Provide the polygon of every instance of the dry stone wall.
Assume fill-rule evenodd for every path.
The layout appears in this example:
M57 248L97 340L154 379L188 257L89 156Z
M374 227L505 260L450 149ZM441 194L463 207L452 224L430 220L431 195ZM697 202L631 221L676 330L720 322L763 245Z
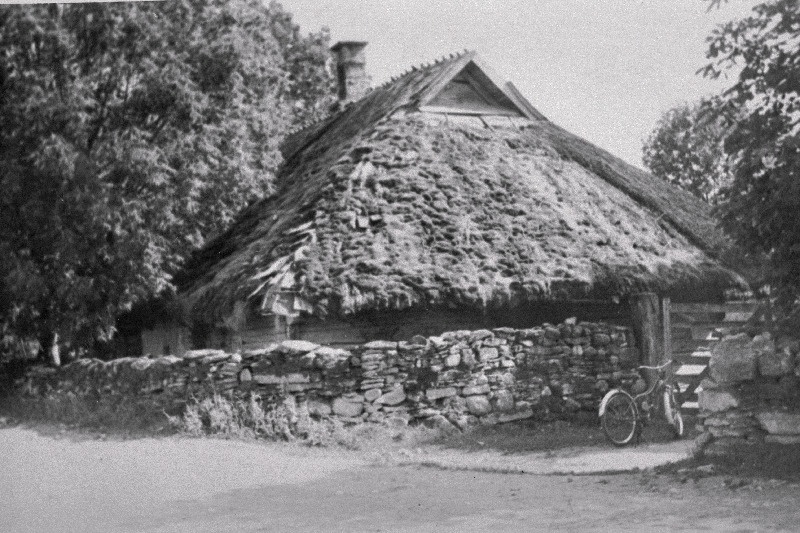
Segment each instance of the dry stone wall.
M457 331L430 338L416 337L409 342L374 341L346 350L299 340L285 341L262 349L231 354L216 350L191 350L182 357L126 358L109 361L80 360L58 369L35 369L21 383L25 395L40 396L54 390L68 390L80 395L120 394L156 397L167 412L178 412L187 401L218 393L238 395L257 393L266 403L275 405L290 396L313 416L333 416L352 421L406 423L415 421L437 426L453 425L463 428L472 424L505 422L539 415L568 414L584 409L595 409L604 393L611 387L631 385L640 375L634 370L639 361L630 328L569 320L563 324L519 330L504 328L491 330Z
M754 444L768 442L791 444L800 443L800 360L800 342L786 338L775 341L768 332L752 337L745 333L724 337L713 349L709 367L709 377L702 381L699 396L699 415L703 430L702 439L707 442L714 442L713 447L722 452L726 446L744 443Z

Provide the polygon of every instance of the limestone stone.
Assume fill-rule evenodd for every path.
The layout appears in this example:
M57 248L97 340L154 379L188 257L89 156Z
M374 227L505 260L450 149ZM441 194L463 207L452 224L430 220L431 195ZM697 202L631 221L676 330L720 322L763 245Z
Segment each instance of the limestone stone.
M250 369L248 368L243 368L240 373L239 371L238 380L240 383L244 383L252 381L252 373Z
M756 413L756 417L762 428L770 434L777 435L800 435L800 412L772 411L763 411Z
M493 400L494 409L499 412L508 412L514 410L514 400L513 396L511 392L507 390L500 390L495 392Z
M331 404L327 401L316 399L309 399L307 402L308 413L313 416L327 416L331 414L332 410Z
M355 402L362 402L365 400L364 396L355 392L348 392L344 394L343 393L342 398L348 401Z
M793 357L791 351L787 348L780 350L776 350L775 344L768 332L755 337L753 340L753 348L756 353L758 362L758 367L760 375L767 377L777 377L788 374L794 370Z
M310 370L314 368L314 365L316 356L314 352L310 352L300 357L300 367L305 370Z
M372 341L365 344L363 346L364 349L385 350L396 350L399 343L390 341L382 341L378 340L376 341Z
M355 417L361 415L364 407L362 402L353 402L343 398L336 398L333 402L332 409L333 413L339 416L348 417Z
M706 412L713 413L724 411L738 407L740 403L738 398L730 391L713 389L709 390L702 389L698 395L699 409Z
M364 396L365 400L369 402L373 402L382 396L382 392L380 388L376 388L365 391Z
M279 345L280 351L291 354L304 354L315 350L321 347L317 344L312 342L301 340L284 340Z
M190 350L185 352L182 358L185 360L199 360L209 356L220 355L225 354L224 350L213 349L202 349L200 350Z
M571 412L576 412L580 410L582 406L578 401L570 397L566 397L564 400L564 408Z
M399 404L406 400L406 395L402 387L396 387L396 388L384 394L377 399L376 402L377 403L385 405L394 406Z
M487 396L470 396L466 398L467 408L471 414L478 416L486 415L492 411L490 402Z
M479 350L478 357L479 361L484 362L494 359L497 359L499 356L499 352L497 348L493 347L481 347Z
M462 389L462 395L465 396L479 395L488 394L491 390L489 384L485 384L481 385L477 385L467 386Z
M314 367L321 369L333 369L337 364L342 363L348 359L353 354L346 350L333 348L322 346L317 349L313 352L314 358Z
M153 360L143 357L141 357L134 360L131 365L131 369L139 371L144 371L148 369L152 364Z
M411 339L410 344L414 345L423 346L427 345L427 340L424 336L418 335L414 335Z
M425 419L424 424L427 427L439 430L447 434L452 434L458 432L458 428L451 423L447 418L440 414L435 415Z
M447 404L450 409L455 412L460 413L467 411L466 399L461 396L453 396L448 400Z
M444 362L446 367L451 367L449 368L455 367L459 365L461 361L461 354L458 352L452 353L446 357Z
M595 333L592 338L592 345L596 347L608 346L611 342L611 338L608 334L602 333Z
M472 343L481 340L494 338L494 334L491 331L483 329L485 330L476 330L469 333L469 341Z
M201 363L204 364L209 365L221 362L226 361L231 357L230 354L222 352L223 353L214 354L206 356L201 359Z
M746 333L733 336L726 336L713 347L709 367L710 375L713 380L720 383L733 383L751 380L755 377L756 369L756 353L751 340Z
M548 325L549 326L545 327L544 334L545 338L549 340L559 340L561 337L561 333L559 329Z
M430 389L426 390L426 398L430 401L434 401L439 399L454 396L458 393L454 387L446 387L448 388Z
M383 422L386 416L384 413L375 411L377 412L370 412L367 417L366 421L368 422L375 423L379 423Z
M466 348L461 350L461 360L463 364L470 368L472 368L477 362L475 355L472 349Z
M800 444L800 435L765 435L764 441L767 443L781 444L790 445Z
M448 416L448 419L454 426L463 431L467 430L470 424L470 418L465 415L453 414Z
M434 336L427 339L435 350L440 350L446 348L448 345L448 341L441 337L437 336Z
M498 416L498 420L500 423L504 423L521 420L525 419L530 418L534 415L532 408L528 407L524 409L518 409L512 412L508 413L500 413Z
M261 385L277 385L283 383L284 381L283 377L278 375L270 374L254 374L252 377L253 381Z
M725 388L713 380L708 378L704 378L700 383L699 387L703 390L715 390Z

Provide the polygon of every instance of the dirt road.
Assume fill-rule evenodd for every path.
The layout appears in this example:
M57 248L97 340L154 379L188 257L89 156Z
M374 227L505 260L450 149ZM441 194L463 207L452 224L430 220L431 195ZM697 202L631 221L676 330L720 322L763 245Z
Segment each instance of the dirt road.
M732 490L717 476L683 484L671 478L638 473L611 475L535 475L447 470L459 467L452 455L436 453L408 456L407 462L423 462L431 466L398 466L391 461L380 464L362 454L250 442L195 439L96 440L77 434L47 435L24 428L0 429L0 531L372 531L601 530L655 531L668 529L757 531L785 529L794 531L800 521L799 486L758 481ZM496 464L529 465L564 464L594 464L598 457L573 451L560 456L495 457ZM487 468L489 454L467 456L461 467Z

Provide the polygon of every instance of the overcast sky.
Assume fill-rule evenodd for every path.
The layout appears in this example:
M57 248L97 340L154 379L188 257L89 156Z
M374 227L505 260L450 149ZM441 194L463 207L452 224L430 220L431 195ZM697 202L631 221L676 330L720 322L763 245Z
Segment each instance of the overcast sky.
M640 167L642 143L664 111L676 105L720 90L723 86L694 74L705 63L706 37L718 23L748 14L756 0L732 0L720 9L706 13L706 0L281 0L305 33L327 26L334 42L341 40L368 40L367 69L376 85L414 65L466 48L475 49L494 70L514 83L535 107L556 123Z

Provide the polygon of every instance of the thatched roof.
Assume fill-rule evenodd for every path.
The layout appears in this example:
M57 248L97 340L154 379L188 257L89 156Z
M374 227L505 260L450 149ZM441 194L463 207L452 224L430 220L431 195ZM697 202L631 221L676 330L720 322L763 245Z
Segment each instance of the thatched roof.
M213 322L230 314L237 302L250 302L268 312L295 314L301 311L344 315L360 311L434 305L501 306L534 300L604 298L646 289L701 298L719 298L725 289L742 286L742 279L713 259L726 242L704 202L634 167L547 121L509 84L495 86L495 93L519 111L518 118L460 119L451 115L417 112L458 72L481 64L474 53L464 53L412 71L370 92L366 97L325 120L287 138L276 194L246 209L227 231L196 253L178 280L182 296L194 317Z

